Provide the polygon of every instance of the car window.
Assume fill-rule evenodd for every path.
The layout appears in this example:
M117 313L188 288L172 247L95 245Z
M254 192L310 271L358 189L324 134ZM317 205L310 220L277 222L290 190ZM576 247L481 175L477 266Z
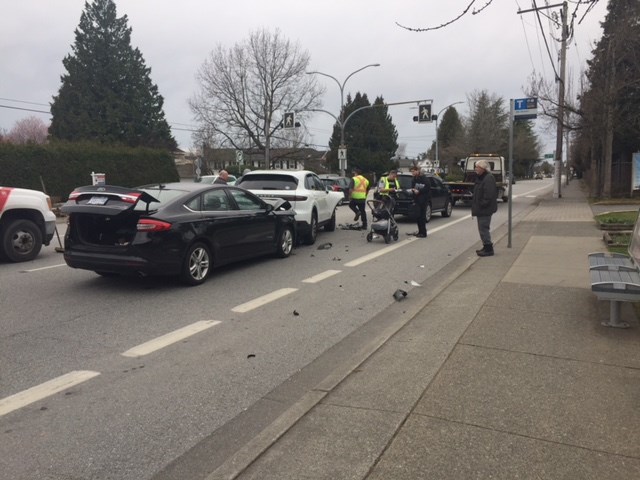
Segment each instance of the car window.
M202 211L227 211L231 209L229 204L229 200L224 190L225 189L217 189L213 190L210 190L202 194Z
M297 190L298 180L293 176L284 174L246 174L235 184L249 190Z
M248 192L243 191L235 189L229 190L240 210L260 210L264 209L263 203L259 199Z
M431 185L434 188L442 188L443 186L442 182L439 178L435 177L428 177Z
M154 210L158 208L162 205L184 194L187 191L179 190L171 190L164 188L141 188L140 190L147 193L159 201L160 202L150 202L149 206L149 210ZM145 202L139 201L135 206L134 210L139 210L143 211L147 209L147 205Z

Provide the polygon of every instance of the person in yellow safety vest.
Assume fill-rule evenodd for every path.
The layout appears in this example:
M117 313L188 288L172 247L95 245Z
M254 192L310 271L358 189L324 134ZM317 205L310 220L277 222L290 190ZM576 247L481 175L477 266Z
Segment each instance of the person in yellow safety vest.
M380 200L384 201L386 206L392 214L394 209L396 192L400 189L400 184L397 175L397 170L393 169L388 172L387 176L382 176L379 182L377 190Z
M350 198L349 207L355 214L354 221L362 220L362 229L367 229L366 203L366 199L369 185L369 181L362 174L361 168L353 168L353 176L350 182L349 188L350 192Z

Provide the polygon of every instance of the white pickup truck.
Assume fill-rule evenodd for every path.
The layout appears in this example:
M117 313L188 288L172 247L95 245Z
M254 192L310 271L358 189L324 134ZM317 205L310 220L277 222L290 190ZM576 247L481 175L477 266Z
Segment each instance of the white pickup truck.
M11 262L19 262L32 260L38 255L43 245L49 245L55 233L56 216L53 212L50 197L42 192L33 190L0 186L0 257Z

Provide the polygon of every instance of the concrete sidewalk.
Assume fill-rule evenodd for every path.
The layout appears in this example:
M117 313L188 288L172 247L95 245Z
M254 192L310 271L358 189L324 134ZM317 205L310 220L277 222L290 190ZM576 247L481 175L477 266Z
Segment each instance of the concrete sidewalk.
M434 479L640 479L640 327L630 304L624 304L621 316L633 326L627 330L609 329L599 324L609 316L608 302L598 302L590 290L587 253L605 250L601 232L596 228L592 212L578 180L562 188L562 199L545 198L512 231L512 248L507 248L506 232L496 235L496 256L476 260L359 366L334 384L319 386L296 406L295 421L266 433L208 476L208 480L221 479L364 479L371 480Z

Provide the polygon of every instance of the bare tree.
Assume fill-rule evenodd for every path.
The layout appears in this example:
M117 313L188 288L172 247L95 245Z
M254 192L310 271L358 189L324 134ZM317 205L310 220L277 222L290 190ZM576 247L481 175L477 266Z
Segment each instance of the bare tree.
M15 123L13 127L6 136L6 140L10 143L17 144L43 144L47 142L48 134L48 126L44 121L39 118L34 116L30 116L17 121Z
M309 54L283 37L278 29L273 33L263 29L251 33L247 40L228 49L219 44L204 62L196 76L200 88L189 102L192 112L209 140L220 146L226 146L238 149L257 149L264 152L265 164L270 165L270 149L277 147L291 146L304 141L299 134L282 128L284 113L295 112L297 122L302 123L311 111L320 107L320 97L324 91L317 84L314 76L305 74L310 60Z

